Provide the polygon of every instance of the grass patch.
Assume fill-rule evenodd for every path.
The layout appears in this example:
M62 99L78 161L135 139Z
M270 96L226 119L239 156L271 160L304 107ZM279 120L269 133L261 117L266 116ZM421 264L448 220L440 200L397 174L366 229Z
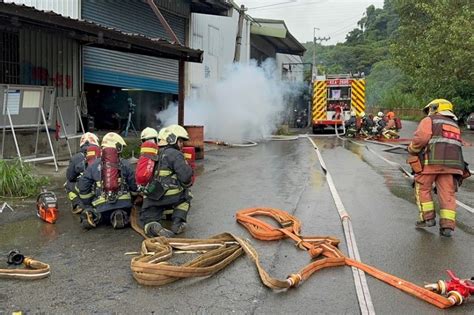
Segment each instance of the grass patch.
M34 174L34 169L30 164L24 163L23 168L18 160L12 161L0 160L0 197L6 198L17 197L29 197L39 193L41 186L49 185L49 179L44 176L39 176Z

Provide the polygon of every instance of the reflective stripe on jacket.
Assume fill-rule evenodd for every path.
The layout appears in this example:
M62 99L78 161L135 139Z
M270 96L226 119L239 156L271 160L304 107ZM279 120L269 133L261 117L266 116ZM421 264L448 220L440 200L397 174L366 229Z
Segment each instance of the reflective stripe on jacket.
M109 202L102 190L101 165L101 160L99 157L94 163L87 168L83 175L79 179L77 185L80 195L80 197L85 205L89 205L91 204L99 210L99 211L104 210L126 207L131 207L131 192L136 192L137 188L133 171L127 160L121 159L121 177L119 180L123 182L121 191L117 194L115 202Z
M155 165L157 168L159 164L159 170L158 175L155 170L153 182L159 178L159 183L163 186L164 192L164 196L156 196L152 193L145 197L156 200L164 198L171 197L181 194L184 190L192 185L192 179L193 171L190 165L185 160L183 153L172 146L167 146L161 149L160 148L159 160Z

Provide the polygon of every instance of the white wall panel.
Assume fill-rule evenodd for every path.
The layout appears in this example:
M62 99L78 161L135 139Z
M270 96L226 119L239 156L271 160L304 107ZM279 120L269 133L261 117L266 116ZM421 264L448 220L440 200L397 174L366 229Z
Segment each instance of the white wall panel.
M52 11L67 17L70 17L75 19L79 19L81 15L80 12L80 0L3 0L6 2L26 5L27 6L33 7L39 10L48 11Z
M204 51L202 64L192 63L188 64L188 87L187 91L190 93L199 93L199 90L204 89L211 84L214 84L223 78L227 67L233 64L239 15L235 9L231 17L225 17L193 13L191 16L190 28L190 40L189 47L196 49L200 49ZM248 63L250 54L250 21L244 20L242 35L240 63Z

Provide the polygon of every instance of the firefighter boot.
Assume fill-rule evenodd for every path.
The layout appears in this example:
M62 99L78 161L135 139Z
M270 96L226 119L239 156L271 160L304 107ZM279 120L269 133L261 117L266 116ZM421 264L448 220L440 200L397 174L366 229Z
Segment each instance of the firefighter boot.
M453 230L449 228L440 228L440 235L446 237L451 237L453 234Z
M173 232L165 228L158 222L154 221L155 222L150 222L145 225L144 230L145 234L149 237L156 237L161 236L169 238L176 236Z
M174 218L173 221L171 228L171 231L176 234L180 234L185 231L186 226L186 222L185 222L180 218Z
M73 206L72 213L75 214L81 214L84 210L83 206L81 206L83 205L79 203L74 205Z
M416 222L416 227L418 228L431 227L436 225L436 220L434 219L429 219L427 220L421 220Z
M125 227L129 222L129 219L127 214L124 210L120 209L113 211L111 215L110 216L110 222L113 228L116 229L121 229Z
M93 209L86 209L81 213L81 217L80 218L82 227L86 229L91 229L96 227L100 220L100 213L98 213Z

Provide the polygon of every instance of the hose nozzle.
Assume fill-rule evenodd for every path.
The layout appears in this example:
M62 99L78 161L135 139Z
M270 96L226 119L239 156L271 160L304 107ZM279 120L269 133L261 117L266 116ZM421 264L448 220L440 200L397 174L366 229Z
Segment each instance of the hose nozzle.
M24 255L21 254L20 251L15 249L15 250L10 251L7 258L7 263L10 265L21 265L23 262L25 258Z

